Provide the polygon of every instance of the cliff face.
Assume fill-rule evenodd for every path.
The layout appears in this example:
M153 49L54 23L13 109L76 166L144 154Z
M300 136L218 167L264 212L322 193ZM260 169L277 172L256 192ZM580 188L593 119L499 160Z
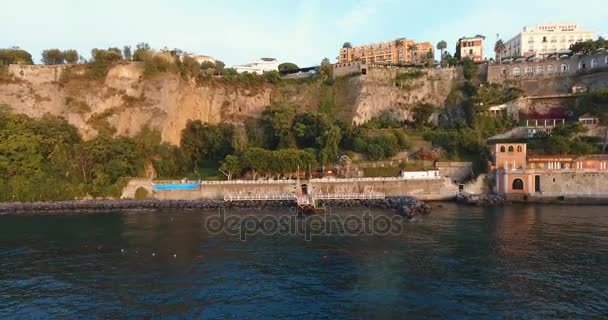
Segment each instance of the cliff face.
M419 77L406 80L396 81L397 73L402 72L395 69L389 69L380 68L367 70L367 75L361 77L362 87L360 94L357 99L353 121L358 124L364 123L380 113L388 111L398 118L406 120L412 118L412 111L415 106L421 103L428 103L437 106L443 106L447 96L455 83L461 79L460 74L456 69L429 69L425 71Z
M178 75L167 73L144 79L142 65L137 63L115 65L108 72L104 80L88 80L82 67L77 66L67 70L65 66L25 66L13 65L8 69L16 81L0 83L0 104L8 105L13 112L25 114L32 117L41 117L46 114L61 116L78 128L86 139L93 138L100 132L131 136L138 133L144 126L159 129L165 142L179 144L181 131L189 119L212 123L227 122L240 123L249 118L258 117L267 105L281 103L297 106L299 111L315 110L326 105L340 118L360 124L385 111L389 111L401 118L411 118L411 108L420 101L441 105L457 77L456 70L430 70L422 77L397 86L395 82L395 71L387 69L371 70L366 76L339 78L333 86L322 85L319 81L273 85L267 84L251 86L213 82L198 85L193 81L186 81Z

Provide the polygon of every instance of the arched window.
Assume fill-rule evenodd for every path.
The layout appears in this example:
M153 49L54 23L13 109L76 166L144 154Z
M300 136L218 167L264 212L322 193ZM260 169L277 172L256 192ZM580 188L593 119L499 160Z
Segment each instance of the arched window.
M543 75L543 66L537 66L536 69L536 75Z
M587 61L583 60L579 62L578 67L579 70L583 70L586 69L586 62Z
M547 69L547 73L550 74L556 73L555 72L555 66L551 64L549 65L548 65Z
M568 72L569 68L570 67L566 64L562 64L560 69L562 73L567 72Z
M507 76L508 70L505 68L503 68L501 72L501 73L503 76Z
M522 152L523 150L521 146L517 146L517 152Z
M533 68L531 66L527 66L526 68L525 66L525 75L528 76L532 76L533 74Z
M513 70L513 76L517 77L521 76L521 71L520 67L514 67Z
M500 152L504 153L506 151L505 146L501 146L500 148Z
M509 146L508 148L508 152L512 153L513 151L514 153L514 149L513 146Z
M513 180L512 187L513 190L523 190L524 188L524 183L522 179L521 179L518 178Z
M605 64L608 65L608 54L605 58Z
M595 68L598 67L599 63L599 59L597 58L593 58L591 61L591 68Z

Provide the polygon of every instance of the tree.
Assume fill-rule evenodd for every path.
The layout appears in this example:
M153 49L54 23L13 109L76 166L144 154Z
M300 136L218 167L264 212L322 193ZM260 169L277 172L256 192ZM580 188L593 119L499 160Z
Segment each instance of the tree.
M62 51L58 49L47 49L42 52L42 62L47 65L56 65L63 64L64 62L64 57Z
M502 53L506 51L506 47L502 39L498 39L496 43L495 44L494 50L496 54L497 58L497 60L500 62L498 63L502 62Z
M201 66L198 61L194 58L188 55L181 58L177 57L175 59L177 65L180 73L184 79L196 78L200 75L201 71Z
M438 42L436 47L439 51L440 49L441 59L443 59L444 51L447 47L447 45L446 41L442 40Z
M408 49L410 57L410 62L413 63L414 63L414 54L415 52L418 48L417 44L414 43L407 46Z
M269 142L272 149L293 147L293 137L291 134L291 130L295 113L294 108L282 105L272 105L262 112L261 121L265 131L266 136L271 140Z
M463 75L465 79L466 80L471 81L477 74L477 66L474 62L473 60L468 57L466 57L463 61L462 63L463 67Z
M132 57L134 61L144 61L146 57L149 53L151 49L148 43L143 42L139 42L141 43L138 43Z
M77 63L79 59L79 55L77 51L74 49L71 49L63 51L63 56L65 63L72 64L73 64Z
M124 46L123 49L123 55L124 59L128 61L132 60L132 53L131 46Z
M429 125L429 120L432 114L433 114L434 108L432 105L424 103L419 105L414 108L413 113L414 127L419 128Z
M288 62L284 63L283 63L278 66L278 70L281 72L286 71L290 71L299 69L299 68L296 64Z
M102 64L110 64L114 62L122 60L122 52L117 48L110 48L106 50L94 48L91 52L92 60L93 63Z
M352 46L351 42L345 42L342 47L343 48L350 48L348 49L352 48Z
M195 121L189 120L183 130L180 144L185 153L189 155L194 162L196 166L204 160L215 160L222 159L227 155L233 152L233 147L231 144L233 133L233 127L229 125L212 125L203 123L199 120Z
M333 76L333 68L329 59L327 58L323 58L320 64L320 72L321 76L325 78L325 79L329 78Z
M338 160L339 154L339 146L342 136L340 128L336 125L330 124L328 127L324 128L322 135L318 139L318 143L321 147L319 156L321 164L328 164Z
M6 49L0 49L0 65L19 64L27 64L31 65L33 62L32 57L30 53L17 47L14 47Z
M234 175L236 175L240 174L241 169L241 165L239 160L237 156L231 155L227 155L224 159L224 160L220 162L220 166L219 171L226 176L228 180L231 180Z

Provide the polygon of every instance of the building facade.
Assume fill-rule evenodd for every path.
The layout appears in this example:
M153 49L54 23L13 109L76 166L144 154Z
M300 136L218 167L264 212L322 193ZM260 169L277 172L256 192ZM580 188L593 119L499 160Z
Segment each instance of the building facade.
M498 143L493 145L491 150L492 162L490 168L494 175L495 185L494 191L499 194L512 195L589 195L603 193L608 197L608 183L601 186L592 184L587 187L584 183L591 181L597 182L602 181L608 176L608 154L580 156L574 155L527 155L526 143Z
M480 62L484 60L484 53L483 48L485 37L481 35L477 35L474 37L464 37L459 39L457 43L456 50L459 55L459 59L462 60L468 57L469 58L476 62Z
M506 80L550 78L568 76L608 70L608 52L598 52L587 55L582 55L564 56L560 57L556 56L539 60L531 58L529 60L513 62L489 64L488 66L487 81L491 83L500 83Z
M434 46L429 42L416 42L410 39L401 38L392 41L342 48L339 53L339 63L341 64L358 61L364 64L368 63L389 64L421 64L434 61Z
M266 72L274 71L278 71L279 62L273 58L261 58L253 62L242 65L235 66L234 68L238 73L242 73L246 72L256 74L262 74Z
M592 31L580 28L578 24L570 23L552 23L552 24L529 26L524 27L522 31L504 43L506 49L501 58L526 57L537 55L546 55L561 52L565 52L569 51L570 45L580 41L592 40L594 36Z

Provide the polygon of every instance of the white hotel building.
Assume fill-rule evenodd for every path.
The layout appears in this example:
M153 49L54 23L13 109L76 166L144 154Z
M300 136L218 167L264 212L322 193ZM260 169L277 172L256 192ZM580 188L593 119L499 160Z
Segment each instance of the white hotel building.
M234 66L234 68L238 73L242 73L246 72L260 75L266 72L274 71L278 71L279 62L273 58L261 58L253 62L243 65Z
M570 46L576 42L595 39L592 30L581 29L578 24L568 23L564 24L560 23L553 23L551 24L531 26L524 27L522 32L505 42L506 51L502 54L502 58L510 58L522 56L527 57L537 54L540 55L546 55L554 53L568 51Z

